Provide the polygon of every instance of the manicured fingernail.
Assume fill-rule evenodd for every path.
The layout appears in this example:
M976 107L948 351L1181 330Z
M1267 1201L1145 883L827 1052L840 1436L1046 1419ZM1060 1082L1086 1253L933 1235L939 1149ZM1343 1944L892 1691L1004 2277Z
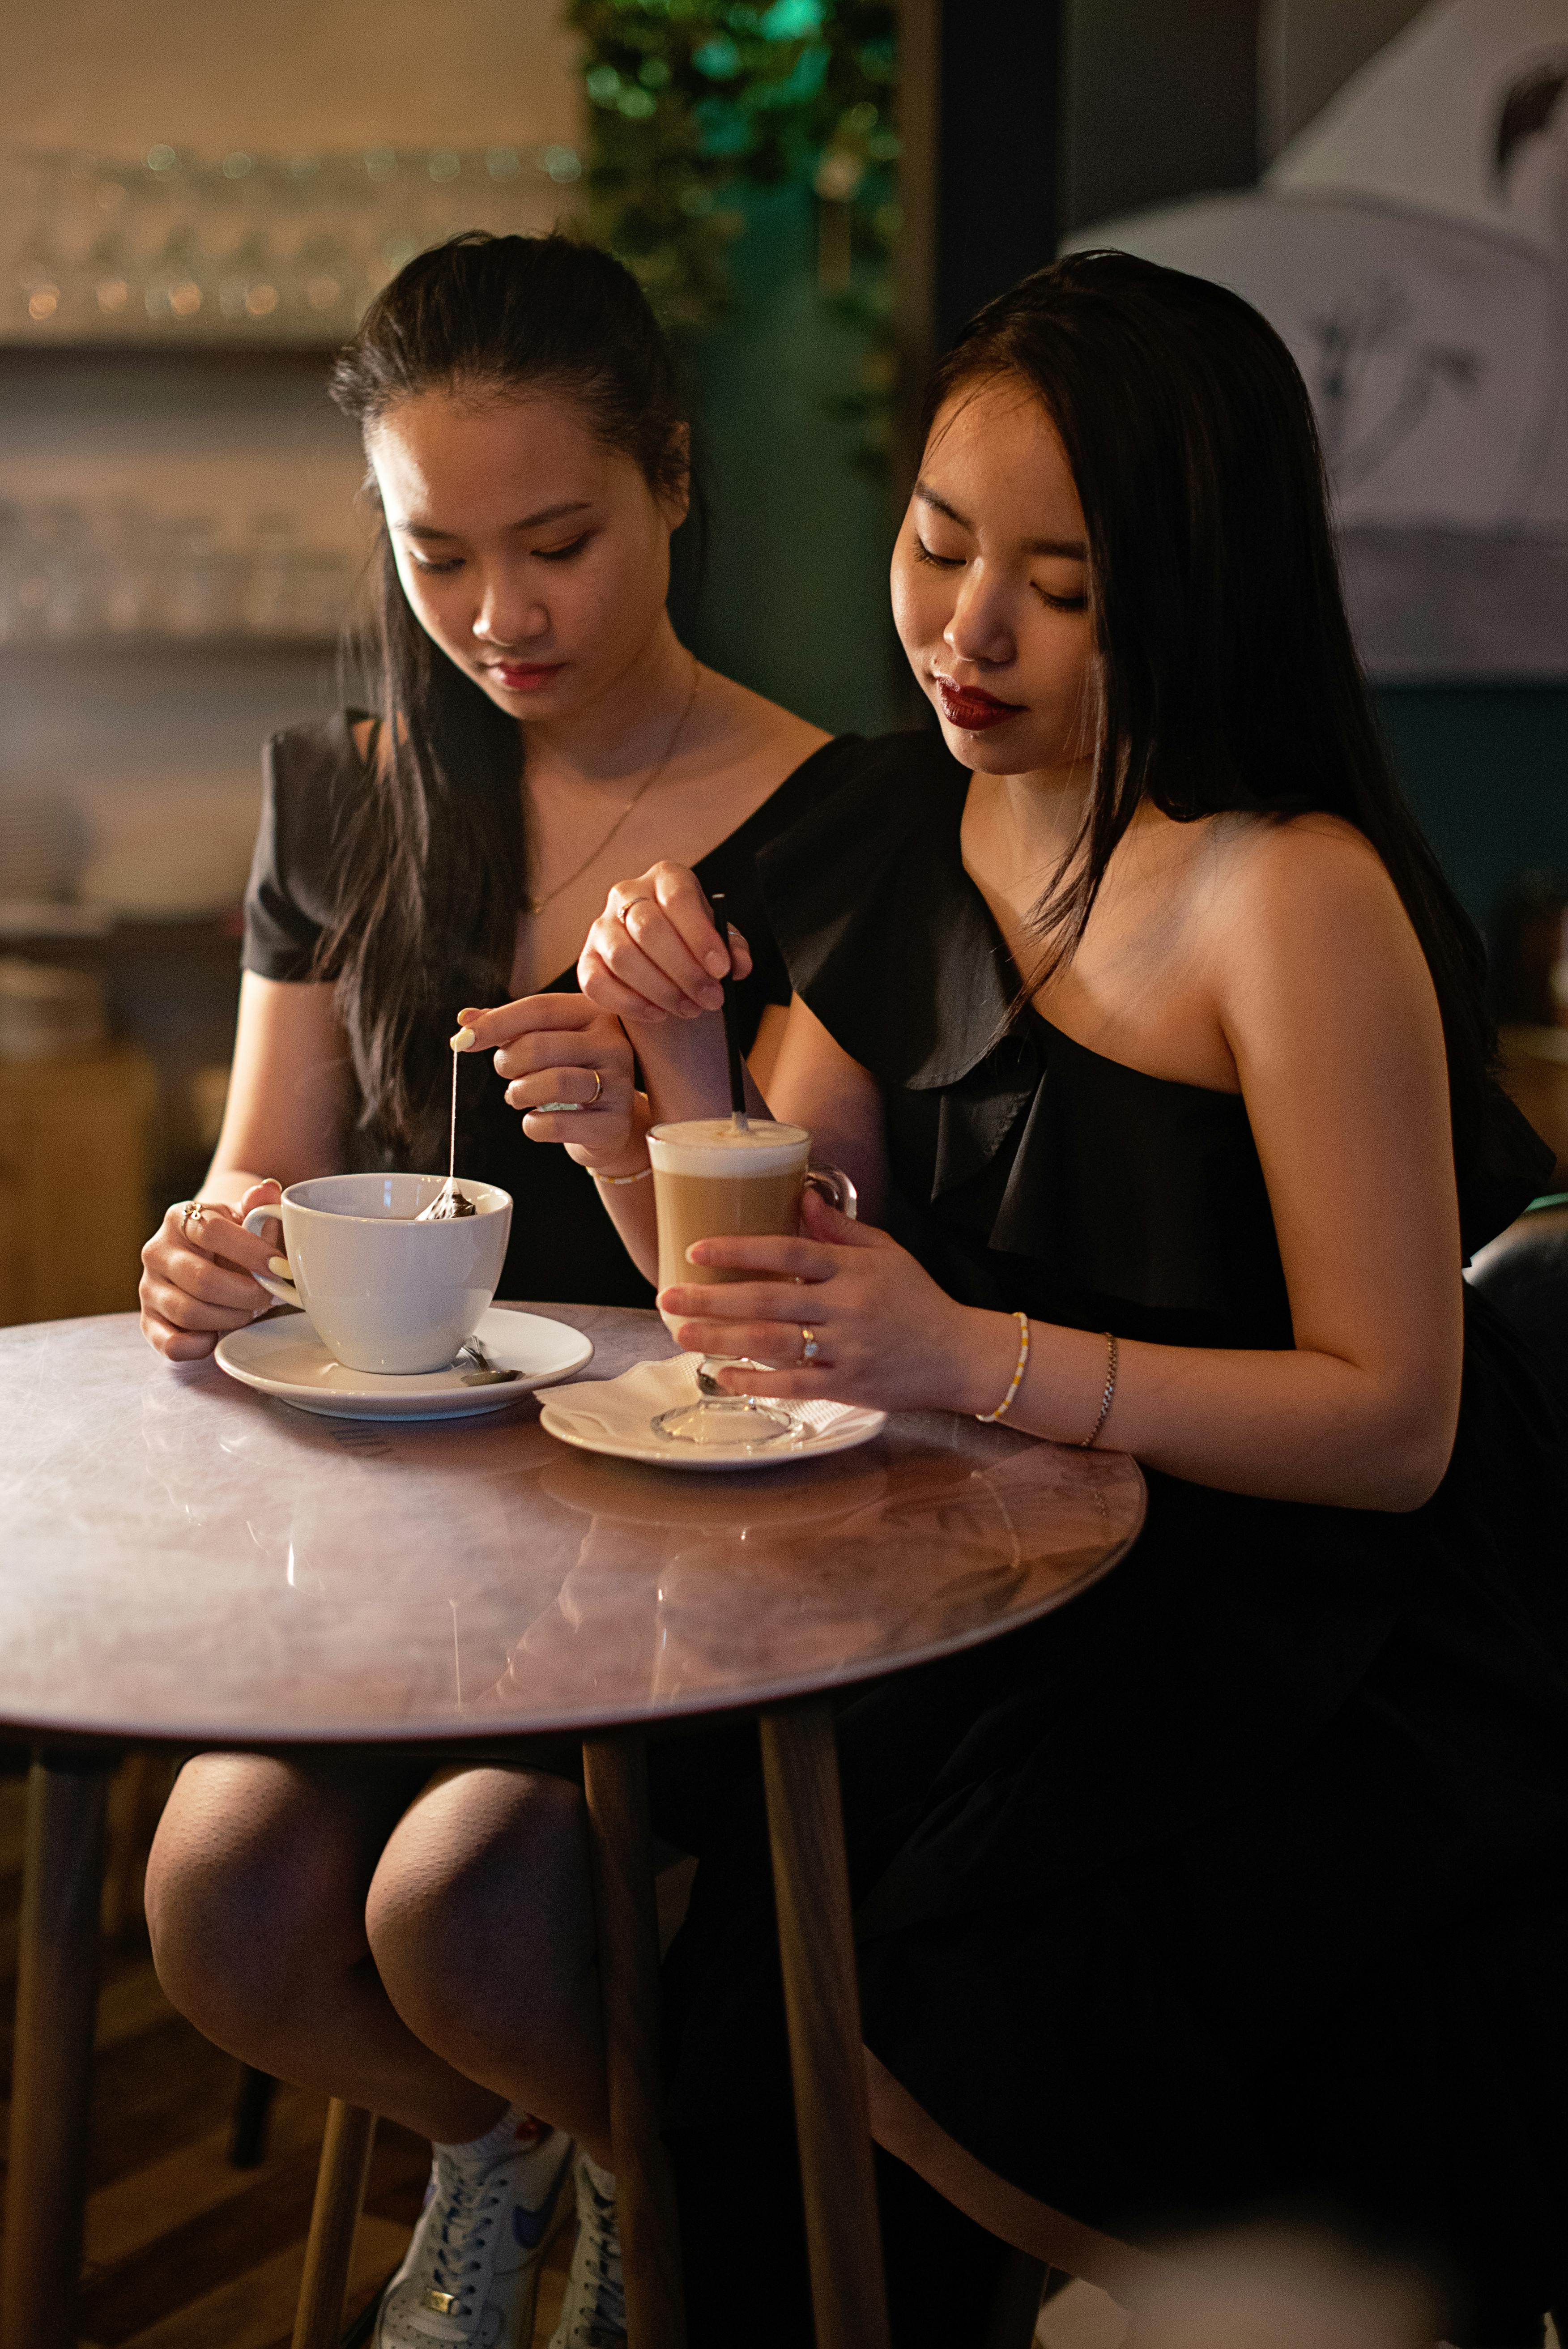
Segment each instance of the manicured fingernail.
M717 1009L722 1008L724 999L722 990L715 986L702 989L700 1001L707 1009Z
M727 974L729 968L729 957L716 949L707 957L705 966L715 977L721 978Z
M459 1028L449 1040L450 1049L454 1051L467 1051L472 1048L476 1041L476 1034L472 1028L466 1025Z
M286 1279L293 1279L292 1268L286 1259L273 1255L268 1258L268 1269L274 1277Z

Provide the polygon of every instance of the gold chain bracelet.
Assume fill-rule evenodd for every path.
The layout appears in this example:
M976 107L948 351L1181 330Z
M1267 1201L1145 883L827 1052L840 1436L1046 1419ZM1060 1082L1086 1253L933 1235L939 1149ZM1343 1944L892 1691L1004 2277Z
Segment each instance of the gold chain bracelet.
M1117 1381L1119 1357L1119 1340L1114 1333L1107 1330L1104 1334L1108 1343L1108 1365L1106 1381L1096 1422L1089 1434L1079 1442L1077 1448L1093 1448L1097 1444L1110 1412Z

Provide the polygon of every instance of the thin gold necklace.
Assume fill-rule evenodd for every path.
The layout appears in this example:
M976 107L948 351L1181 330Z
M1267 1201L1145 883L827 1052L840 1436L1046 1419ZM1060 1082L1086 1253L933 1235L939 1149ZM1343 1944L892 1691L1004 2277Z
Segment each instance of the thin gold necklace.
M640 802L668 768L695 704L702 673L701 665L693 655L693 674L690 690L664 753L613 823L609 830L578 867L543 895L526 897L527 911L536 916L586 872L606 849Z

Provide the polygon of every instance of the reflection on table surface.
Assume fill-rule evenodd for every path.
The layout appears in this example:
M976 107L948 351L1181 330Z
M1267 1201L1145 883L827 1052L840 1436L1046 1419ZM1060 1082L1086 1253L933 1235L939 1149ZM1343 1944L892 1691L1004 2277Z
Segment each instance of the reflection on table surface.
M181 1738L305 1739L487 1735L657 1719L824 1687L966 1644L1057 1605L1115 1562L1141 1524L1144 1488L1136 1465L939 1415L900 1416L871 1445L834 1459L729 1475L684 1475L567 1450L543 1433L532 1400L494 1416L455 1423L366 1423L314 1418L237 1385L210 1363L175 1370L148 1350L130 1316L0 1331L0 1409L10 1432L0 1470L0 1643L7 1660L4 1717L31 1726ZM656 1316L600 1309L543 1307L594 1338L593 1377L670 1349Z

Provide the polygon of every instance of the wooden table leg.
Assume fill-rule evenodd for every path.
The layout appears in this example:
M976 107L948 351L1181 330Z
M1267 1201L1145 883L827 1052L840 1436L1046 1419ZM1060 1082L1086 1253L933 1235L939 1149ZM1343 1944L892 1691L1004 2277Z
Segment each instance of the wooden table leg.
M377 2116L368 2110L335 2098L329 2103L291 2349L335 2349L341 2334L355 2240L365 2194L374 2141Z
M630 2349L683 2349L686 2336L679 2236L673 2182L661 2134L662 2070L659 2039L659 1956L655 1889L649 1837L645 1746L640 1734L624 1733L584 1740L583 1756L607 2077Z
M98 1976L99 1920L109 1766L102 1761L48 1755L35 1761L29 1776L9 2140L9 2174L3 2261L0 2264L0 2327L7 2349L72 2349L77 2340L93 2049Z
M887 2349L889 2339L833 1717L828 1702L815 1700L760 1716L760 1730L818 2349Z

